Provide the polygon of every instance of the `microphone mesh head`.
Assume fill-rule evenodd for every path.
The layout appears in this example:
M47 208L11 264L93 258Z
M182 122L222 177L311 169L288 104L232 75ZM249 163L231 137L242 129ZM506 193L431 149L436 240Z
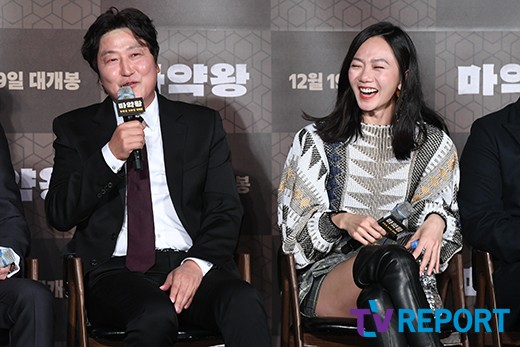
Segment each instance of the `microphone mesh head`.
M392 213L398 220L402 221L408 218L412 212L413 210L412 206L411 205L408 201L406 201L396 205L393 210Z
M117 97L118 100L131 99L135 98L135 95L131 87L127 86L123 86L118 90Z

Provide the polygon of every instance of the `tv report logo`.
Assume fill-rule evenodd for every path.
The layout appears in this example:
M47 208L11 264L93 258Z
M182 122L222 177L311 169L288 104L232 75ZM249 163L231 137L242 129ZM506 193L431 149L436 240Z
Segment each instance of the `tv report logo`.
M478 332L482 331L491 332L491 328L489 323L493 314L497 314L497 320L499 333L504 331L504 315L510 313L510 309L494 309L491 311L487 309L475 308L473 315L469 309L459 309L452 313L449 309L439 308L434 312L430 309L420 309L416 312L410 309L402 308L396 311L397 315L398 327L399 332L430 332L440 333L443 325L452 322L456 331L463 333L470 331ZM359 335L363 337L372 338L376 337L376 332L387 332L395 309L387 309L384 314L380 316L375 300L369 300L369 305L370 309L351 309L350 313L357 318L357 330ZM372 315L375 323L376 331L371 331L365 330L365 316Z

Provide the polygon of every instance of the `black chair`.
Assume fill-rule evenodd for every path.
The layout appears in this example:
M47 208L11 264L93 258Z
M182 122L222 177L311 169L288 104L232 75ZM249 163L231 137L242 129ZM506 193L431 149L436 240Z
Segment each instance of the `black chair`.
M356 319L331 317L317 317L309 318L301 315L298 294L298 286L295 260L293 254L284 254L280 256L282 295L281 341L281 347L288 347L292 346L299 347L310 345L325 347L354 346L368 346L368 340L358 335ZM437 276L439 292L444 303L450 299L454 309L465 308L463 265L461 251L452 258L446 271ZM469 347L468 336L455 331L453 327L445 326L442 330L441 339L444 346L458 346Z
M477 293L475 308L485 308L492 310L497 308L493 278L494 266L492 256L490 253L476 249L472 249L472 268L473 286ZM498 330L498 322L496 314L492 314L490 323L491 329L491 333L482 331L476 334L476 343L477 347L490 346L499 347L506 346L520 346L520 332L504 332L500 333Z
M93 327L88 321L85 306L83 268L81 258L74 255L66 255L64 259L65 281L65 294L68 299L68 316L67 339L67 347L110 346L122 346L122 342L124 337L124 331L118 331L97 327ZM198 329L183 329L181 326L175 345L181 347L200 347L224 343L222 337L217 333L210 331ZM237 264L243 279L251 284L251 279L250 254L242 253L237 256Z

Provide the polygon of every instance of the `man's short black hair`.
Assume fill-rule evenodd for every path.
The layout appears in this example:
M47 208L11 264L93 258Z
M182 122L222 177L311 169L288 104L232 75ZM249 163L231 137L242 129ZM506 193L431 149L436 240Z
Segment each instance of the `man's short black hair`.
M157 41L157 31L150 18L138 9L132 8L127 8L120 11L116 7L112 7L104 13L100 15L90 27L84 37L84 41L81 50L83 57L89 64L94 71L99 75L99 71L97 63L97 56L99 49L99 44L102 36L110 31L121 28L126 28L130 29L137 40L143 42L147 46L154 58L156 64L159 52L159 45Z

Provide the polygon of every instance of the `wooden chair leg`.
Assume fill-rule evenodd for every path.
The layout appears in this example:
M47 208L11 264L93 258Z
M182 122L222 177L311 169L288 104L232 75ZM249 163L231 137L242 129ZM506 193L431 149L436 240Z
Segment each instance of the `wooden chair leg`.
M455 307L460 308L466 308L465 294L464 287L464 277L463 264L462 253L459 253L451 260L455 262L455 267L453 271L452 287L454 302ZM469 342L468 335L461 333L461 341L463 347L469 347Z
M494 288L493 275L494 267L492 257L489 253L475 249L472 251L472 261L474 282L476 286L477 293L476 298L476 308L486 308L490 310L497 308ZM494 347L502 347L502 333L499 333L498 328L497 314L492 314L490 322L491 332L491 341ZM477 335L476 343L477 347L484 347L486 343L486 333L485 331L480 331Z
M290 292L289 282L286 276L282 276L282 295L281 306L282 304L281 311L281 347L289 347L290 339L289 341L290 333Z
M77 288L76 287L77 295L77 312L79 331L80 347L88 347L88 334L86 329L87 325L85 307L84 286L83 271L81 258L75 257L73 260L74 271L73 273Z
M75 347L77 323L76 320L76 309L77 305L76 300L76 295L69 294L71 292L75 292L76 288L74 282L69 282L69 288L68 309L68 314L67 337L67 347Z
M293 327L294 347L304 347L304 339L301 319L299 307L299 299L295 293L298 293L298 281L296 271L296 264L293 254L285 255L287 269L289 280L289 289L291 305L292 309Z
M64 276L67 283L68 299L68 317L67 340L67 347L89 347L86 326L86 313L84 309L85 305L83 271L81 258L70 255L66 255L64 262Z
M473 279L476 286L476 307L480 308L484 308L485 306L486 288L485 277L481 270L482 266L481 260L477 254L478 253L473 252L472 256L474 257L473 262ZM476 334L476 347L484 347L485 341L485 335L484 331L481 331Z
M487 296L488 308L491 310L497 308L496 299L494 290L494 286L493 275L494 267L492 259L490 253L484 253L483 256L482 263L483 267L481 268L484 276L484 284L486 288L484 292ZM499 329L498 322L496 314L492 314L491 323L492 336L493 346L498 347L502 347L501 334L498 329Z

